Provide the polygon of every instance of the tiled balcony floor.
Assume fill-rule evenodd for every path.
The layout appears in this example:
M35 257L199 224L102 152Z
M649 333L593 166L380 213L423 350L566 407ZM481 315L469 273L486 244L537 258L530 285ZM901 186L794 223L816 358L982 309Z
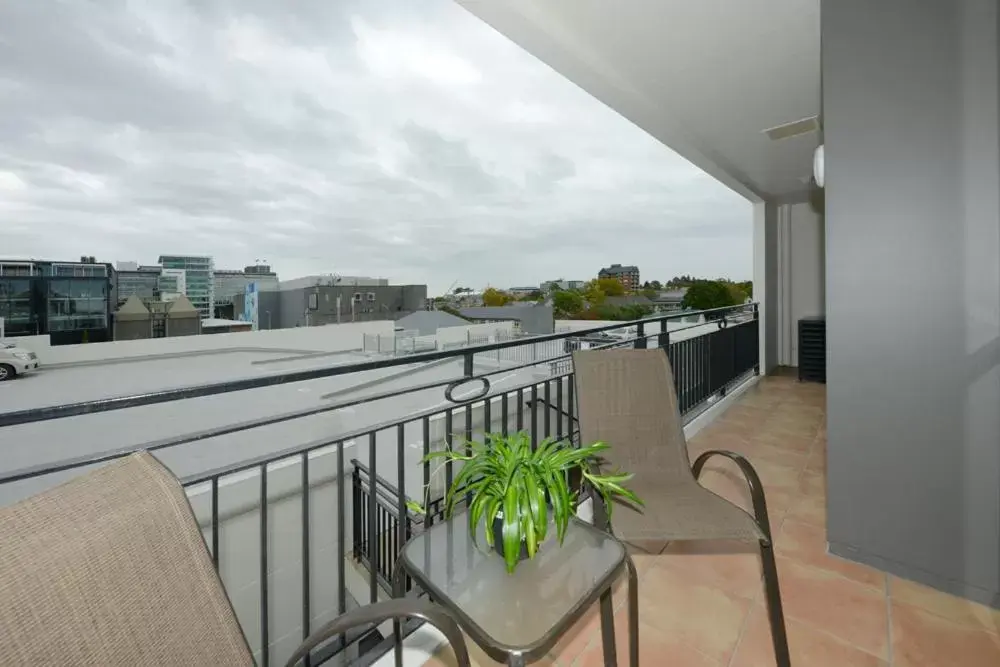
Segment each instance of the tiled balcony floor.
M790 377L768 376L689 443L692 459L705 449L729 449L745 454L756 467L765 487L771 520L793 665L797 667L995 667L1000 664L1000 613L826 554L825 525L825 386L800 383ZM672 543L659 555L635 554L639 576L641 664L653 667L764 667L774 665L756 550L737 543ZM599 624L595 610L541 664L563 667L601 667L602 661ZM702 480L713 491L749 509L749 495L736 467L720 461L706 467ZM616 596L619 665L626 665L624 589L621 585ZM425 664L436 667L455 664L447 648ZM482 667L495 664L477 652L476 661Z

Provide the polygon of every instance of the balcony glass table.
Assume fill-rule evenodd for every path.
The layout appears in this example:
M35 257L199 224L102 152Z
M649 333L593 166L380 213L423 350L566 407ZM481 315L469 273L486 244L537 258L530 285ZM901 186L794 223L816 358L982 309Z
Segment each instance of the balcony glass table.
M478 547L471 538L466 515L438 523L410 540L402 549L394 573L395 596L404 595L404 583L407 576L435 602L449 610L468 636L494 660L519 667L543 657L594 603L600 603L605 666L617 667L613 615L612 586L622 571L628 571L629 666L638 667L638 597L636 569L623 544L611 535L575 518L570 522L562 547L557 544L554 526L534 559L521 561L513 574L508 574L502 557L487 546L482 525L477 536ZM401 667L402 652L397 631L396 664Z

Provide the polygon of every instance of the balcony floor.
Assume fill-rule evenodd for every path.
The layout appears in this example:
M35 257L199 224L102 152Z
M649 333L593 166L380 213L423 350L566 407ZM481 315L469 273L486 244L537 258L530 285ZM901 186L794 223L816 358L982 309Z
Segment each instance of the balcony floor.
M826 448L824 385L799 383L792 377L767 376L689 443L691 458L708 449L729 449L745 454L756 467L766 489L793 665L797 667L996 667L1000 662L1000 612L826 554L825 470ZM765 667L774 665L756 550L739 544L689 542L670 544L657 555L635 554L640 580L640 645L642 664L678 667ZM562 667L600 667L602 660L599 623L595 611L562 641L541 664ZM701 479L707 488L749 509L747 487L733 465L720 462L708 465ZM615 590L619 665L626 665L624 585ZM455 660L447 648L425 664L429 667L451 667ZM479 667L497 664L475 651ZM660 551L661 545L642 545L652 551Z

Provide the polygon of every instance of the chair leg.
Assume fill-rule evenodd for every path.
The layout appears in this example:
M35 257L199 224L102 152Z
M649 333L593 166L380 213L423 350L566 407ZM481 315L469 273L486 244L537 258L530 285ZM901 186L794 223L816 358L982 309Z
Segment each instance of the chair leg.
M772 546L770 542L761 541L760 546L767 607L777 667L790 667L790 657L779 586L777 570Z

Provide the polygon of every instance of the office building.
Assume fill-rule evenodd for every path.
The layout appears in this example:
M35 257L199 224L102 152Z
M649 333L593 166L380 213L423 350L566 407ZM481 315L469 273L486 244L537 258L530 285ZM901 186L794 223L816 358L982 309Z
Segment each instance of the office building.
M214 274L214 284L216 317L232 317L237 314L233 308L233 298L238 294L244 294L248 285L256 283L258 291L264 291L277 289L279 284L278 277L271 269L269 265L260 264L245 267L242 271L234 270L217 270Z
M161 266L145 266L132 262L118 262L116 274L117 300L116 307L123 305L131 296L135 295L144 303L159 299L160 288L159 281L162 271Z
M639 289L640 285L640 275L638 267L633 265L624 266L620 264L612 264L611 266L601 269L598 275L598 279L613 278L619 280L628 291L633 291Z
M202 334L200 313L182 293L170 301L156 301L144 303L134 294L116 311L114 319L114 340L131 340L193 335Z
M185 274L185 294L193 305L201 314L202 318L210 318L214 316L214 301L215 295L214 272L214 261L212 257L206 256L172 255L161 255L158 261L163 269L183 270Z
M0 260L0 316L4 321L4 333L6 337L49 334L54 345L110 340L110 315L115 296L115 273L110 264L93 262L88 257L86 262L60 262L29 260Z
M257 321L260 329L271 329L396 319L408 313L426 309L427 285L367 285L321 284L301 285L301 279L281 283L278 289L258 290L256 314L247 312L245 293L233 295L233 309L237 316Z

